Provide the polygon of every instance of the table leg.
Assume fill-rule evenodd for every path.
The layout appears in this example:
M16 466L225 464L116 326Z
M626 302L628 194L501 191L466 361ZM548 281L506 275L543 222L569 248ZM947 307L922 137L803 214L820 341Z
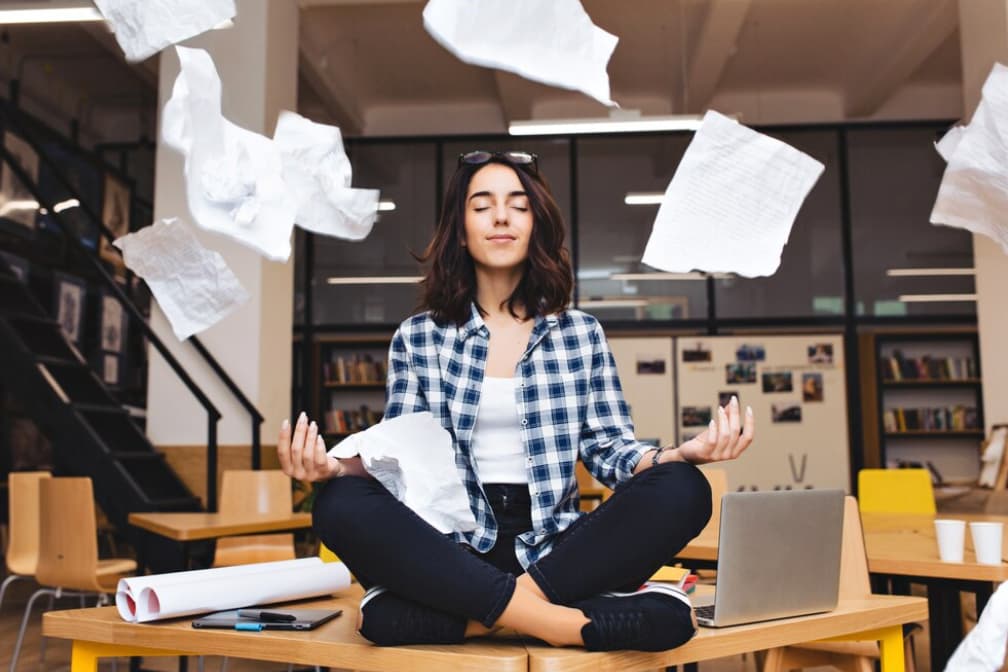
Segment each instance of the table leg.
M894 626L883 630L879 639L881 672L904 672L905 668L903 632L902 626Z
M953 582L934 580L927 583L929 618L929 629L931 666L931 670L943 670L950 656L962 637L961 626L961 609L958 586Z
M976 602L976 615L978 620L982 611L983 611L993 592L993 584L989 582L980 582L974 591Z

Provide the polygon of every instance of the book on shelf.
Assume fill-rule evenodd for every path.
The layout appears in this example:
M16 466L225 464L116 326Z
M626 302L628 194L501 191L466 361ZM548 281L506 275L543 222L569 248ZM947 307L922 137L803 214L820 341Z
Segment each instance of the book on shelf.
M387 365L384 358L375 358L369 354L357 354L345 355L332 352L329 361L322 363L323 383L330 384L384 383L387 375Z
M332 433L347 434L360 431L380 422L383 413L370 408L365 404L356 409L350 409L330 408L325 414L324 433Z
M897 407L884 409L883 418L883 426L886 433L897 433L911 431L966 431L980 429L977 408L960 405L951 407L927 408L905 408Z
M886 356L879 359L884 381L943 381L974 380L979 377L974 358L970 357L939 357L926 355L919 357L907 357L899 350L894 350L891 356Z

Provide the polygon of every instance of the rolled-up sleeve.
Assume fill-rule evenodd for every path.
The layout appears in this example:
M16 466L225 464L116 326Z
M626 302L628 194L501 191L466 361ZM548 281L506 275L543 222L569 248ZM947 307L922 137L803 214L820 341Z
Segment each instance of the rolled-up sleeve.
M632 477L634 469L644 453L653 447L636 440L628 406L624 399L614 359L601 326L596 322L592 334L591 370L585 416L580 438L580 453L582 461L595 478L611 489Z

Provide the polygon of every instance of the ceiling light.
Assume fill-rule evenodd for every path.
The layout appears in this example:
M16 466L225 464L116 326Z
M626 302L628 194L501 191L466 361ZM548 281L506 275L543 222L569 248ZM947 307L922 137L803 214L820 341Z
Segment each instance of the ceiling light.
M53 212L58 213L62 212L71 208L77 207L81 206L79 200L74 198L71 198L54 204L53 208Z
M916 302L974 302L978 299L976 294L908 294L908 295L899 295L898 300L905 303Z
M19 211L34 211L39 209L40 205L36 200L11 200L0 205L0 216L4 216L12 212Z
M0 25L11 24L45 23L54 22L71 22L100 21L104 18L91 3L67 6L11 8L0 10Z
M377 211L381 212L388 211L393 211L396 209L396 205L394 201L388 200L380 200L377 207Z
M675 273L660 272L650 272L646 273L616 273L609 276L610 280L639 281L667 281L690 280L705 280L708 276L718 279L723 279L732 278L731 274L719 273L708 274L701 272Z
M650 301L646 299L601 298L591 298L578 301L578 307L610 308L643 307L649 305Z
M893 269L887 269L886 275L890 277L929 276L966 276L975 275L975 268L897 268Z
M651 116L622 116L574 119L532 120L514 121L509 124L509 134L517 136L538 135L638 132L677 131L696 131L700 126L703 117L695 115Z
M373 284L414 284L422 281L422 276L377 276L335 277L336 276L327 278L327 284L334 285L350 285Z
M657 205L662 203L665 194L662 192L628 192L624 198L625 205Z

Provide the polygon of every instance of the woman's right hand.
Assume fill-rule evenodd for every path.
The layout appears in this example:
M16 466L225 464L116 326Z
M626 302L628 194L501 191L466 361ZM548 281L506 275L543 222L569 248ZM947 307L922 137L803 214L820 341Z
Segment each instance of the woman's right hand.
M277 446L278 456L282 472L293 478L311 482L322 481L343 475L345 470L339 459L328 455L323 437L319 434L317 424L313 421L309 423L306 414L302 412L298 418L292 434L290 423L286 419L282 424Z

